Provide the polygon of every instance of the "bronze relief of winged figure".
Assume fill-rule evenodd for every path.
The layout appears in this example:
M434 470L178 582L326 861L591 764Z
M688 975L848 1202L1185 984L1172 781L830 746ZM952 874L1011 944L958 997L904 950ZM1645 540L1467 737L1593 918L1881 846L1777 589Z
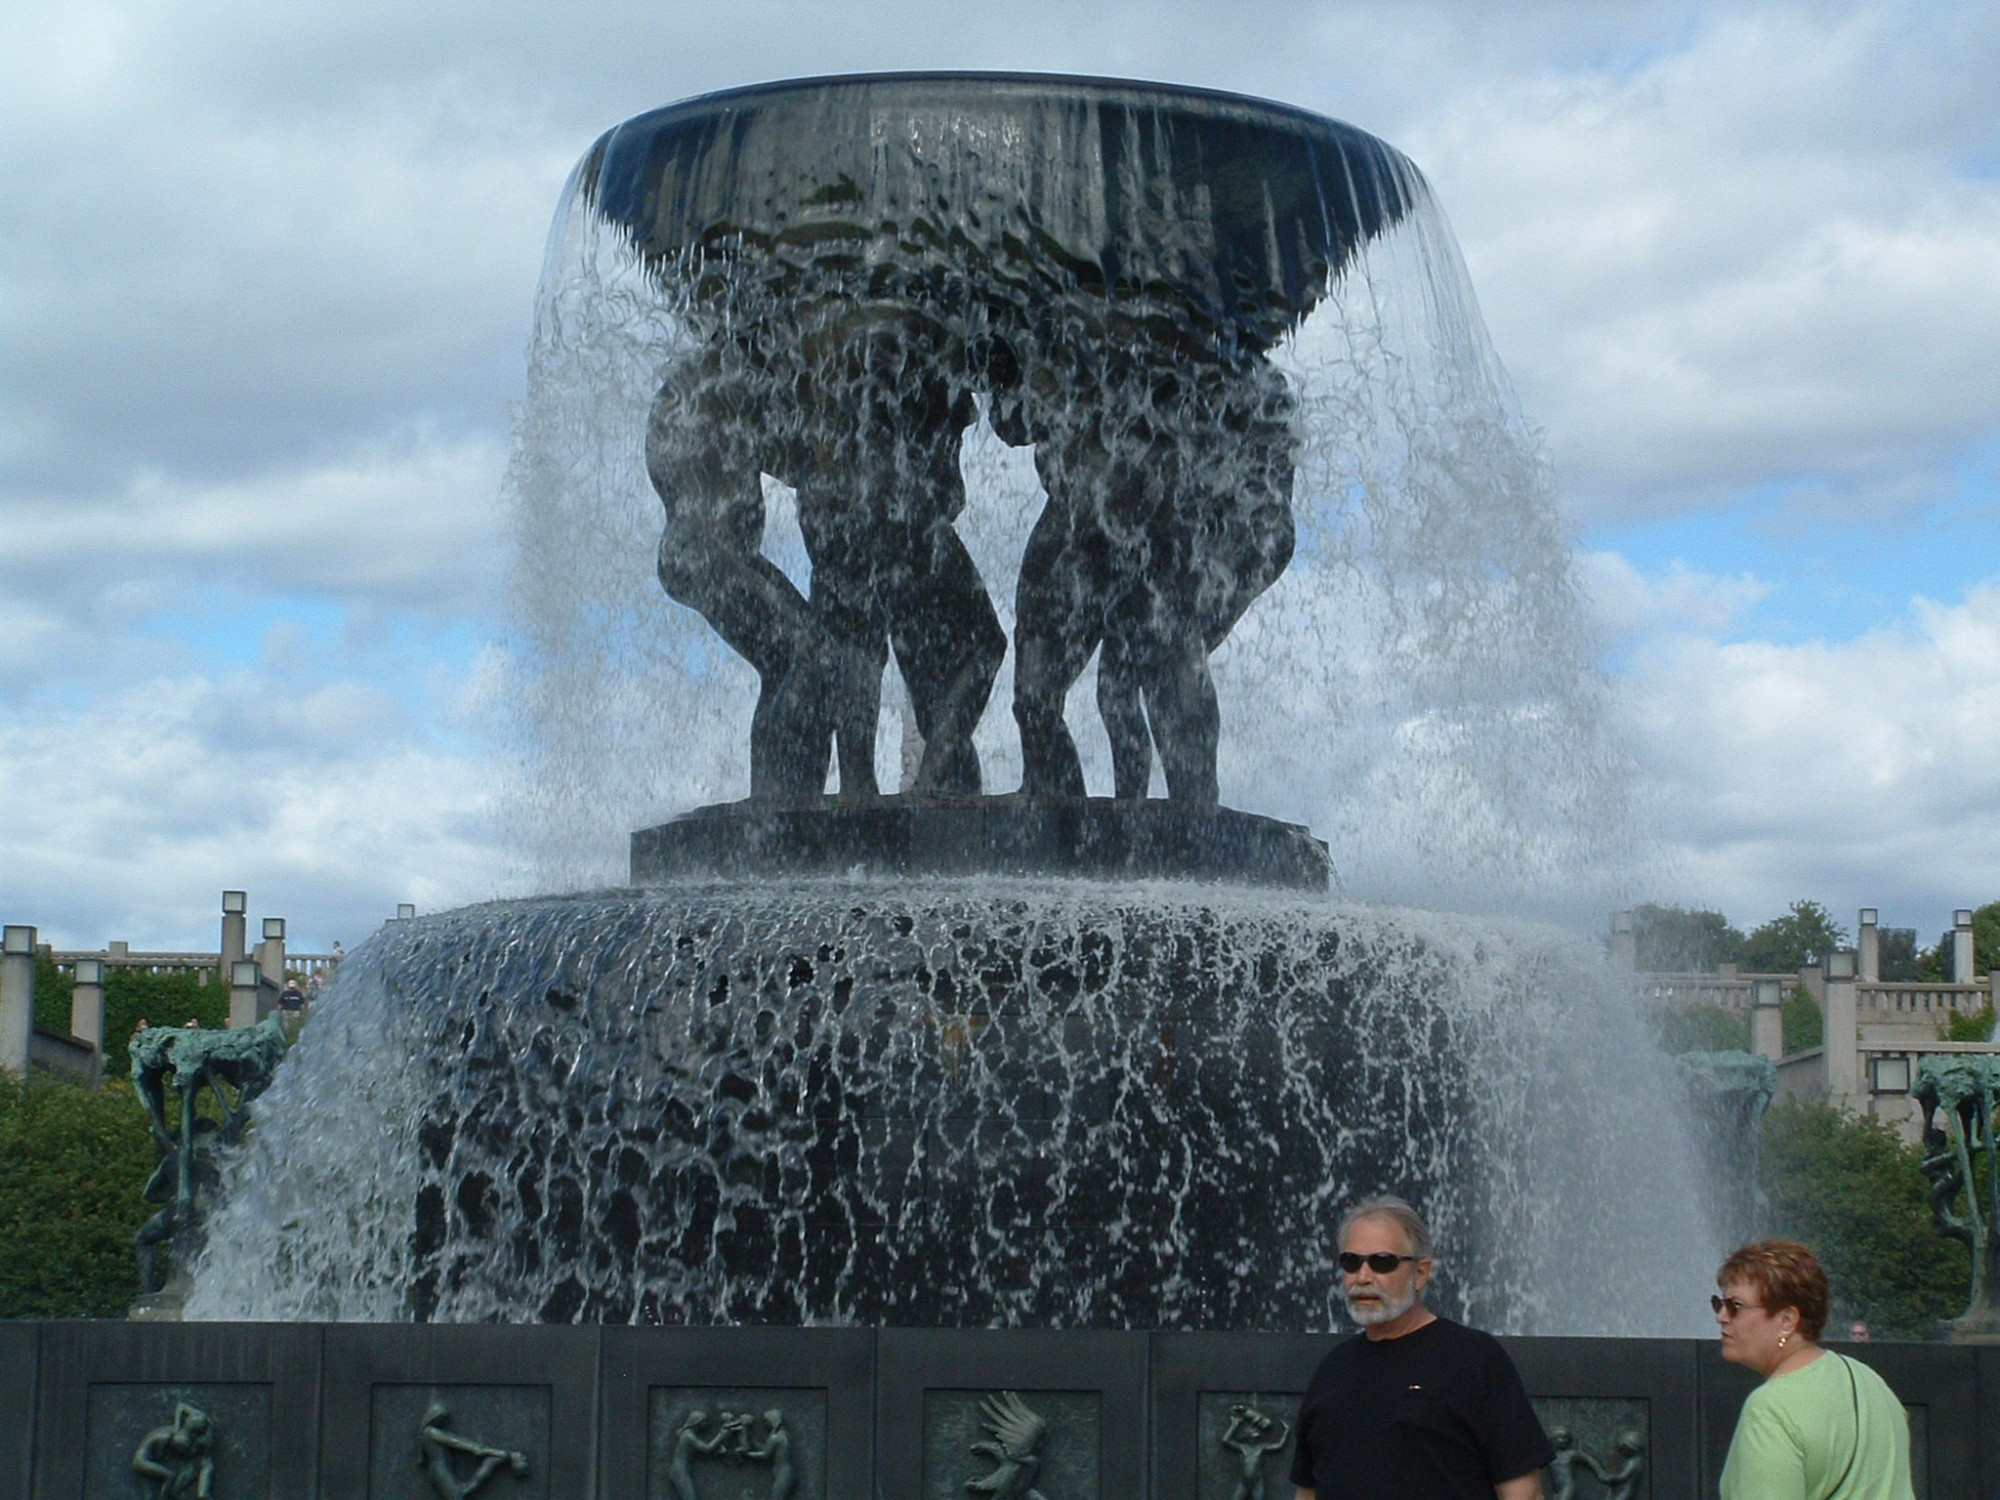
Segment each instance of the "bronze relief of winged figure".
M1030 1410L1016 1393L1007 1390L985 1398L980 1405L980 1420L990 1439L971 1444L970 1452L991 1461L995 1466L989 1474L965 1482L964 1489L985 1500L1047 1500L1033 1485L1041 1463L1040 1447L1047 1432L1047 1422Z

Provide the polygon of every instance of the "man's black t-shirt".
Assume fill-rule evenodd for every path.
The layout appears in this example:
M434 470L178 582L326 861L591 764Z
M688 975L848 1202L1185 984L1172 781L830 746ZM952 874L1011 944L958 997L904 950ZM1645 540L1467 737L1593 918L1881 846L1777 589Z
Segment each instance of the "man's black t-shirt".
M1555 1457L1509 1358L1491 1335L1439 1318L1408 1334L1376 1342L1358 1334L1333 1348L1316 1370L1301 1404L1292 1468L1293 1484L1317 1492L1317 1500L1492 1500L1495 1484L1542 1468Z

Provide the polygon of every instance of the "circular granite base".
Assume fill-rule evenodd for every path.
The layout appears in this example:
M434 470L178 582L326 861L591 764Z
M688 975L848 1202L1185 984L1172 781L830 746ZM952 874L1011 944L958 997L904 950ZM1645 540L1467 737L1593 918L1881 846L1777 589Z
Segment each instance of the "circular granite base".
M1326 890L1333 870L1326 848L1304 827L1223 807L1194 807L1166 800L975 798L949 800L897 797L850 800L827 798L805 803L742 802L709 806L631 836L631 880L638 886L693 876L799 874L1067 876L1084 878L1175 879Z

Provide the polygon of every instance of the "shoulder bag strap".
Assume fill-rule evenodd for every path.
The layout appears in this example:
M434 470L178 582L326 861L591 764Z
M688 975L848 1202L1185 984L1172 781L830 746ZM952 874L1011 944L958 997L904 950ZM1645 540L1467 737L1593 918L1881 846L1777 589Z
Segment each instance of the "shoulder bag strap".
M1852 1364L1845 1355L1833 1354L1835 1358L1840 1359L1850 1382L1850 1393L1853 1404L1854 1418L1854 1430L1853 1441L1848 1460L1839 1478L1825 1493L1829 1500L1840 1493L1850 1476L1857 1461L1861 1432L1858 1398L1858 1389L1853 1372Z

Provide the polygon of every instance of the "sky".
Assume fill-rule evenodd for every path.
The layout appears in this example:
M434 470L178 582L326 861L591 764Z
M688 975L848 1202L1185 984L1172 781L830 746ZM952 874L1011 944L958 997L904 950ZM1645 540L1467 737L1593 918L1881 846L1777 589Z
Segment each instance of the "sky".
M502 761L509 526L500 495L548 224L569 168L604 128L696 93L789 76L912 68L1029 70L1148 78L1268 96L1349 121L1390 140L1423 167L1458 236L1495 345L1550 453L1616 698L1669 855L1639 897L1716 908L1747 927L1806 897L1935 935L1955 908L2000 897L2000 10L1986 3L1291 3L737 4L169 0L11 0L0 12L0 914L63 946L212 947L223 888L247 888L253 916L286 915L293 948L351 947L404 900L428 911L521 888Z

